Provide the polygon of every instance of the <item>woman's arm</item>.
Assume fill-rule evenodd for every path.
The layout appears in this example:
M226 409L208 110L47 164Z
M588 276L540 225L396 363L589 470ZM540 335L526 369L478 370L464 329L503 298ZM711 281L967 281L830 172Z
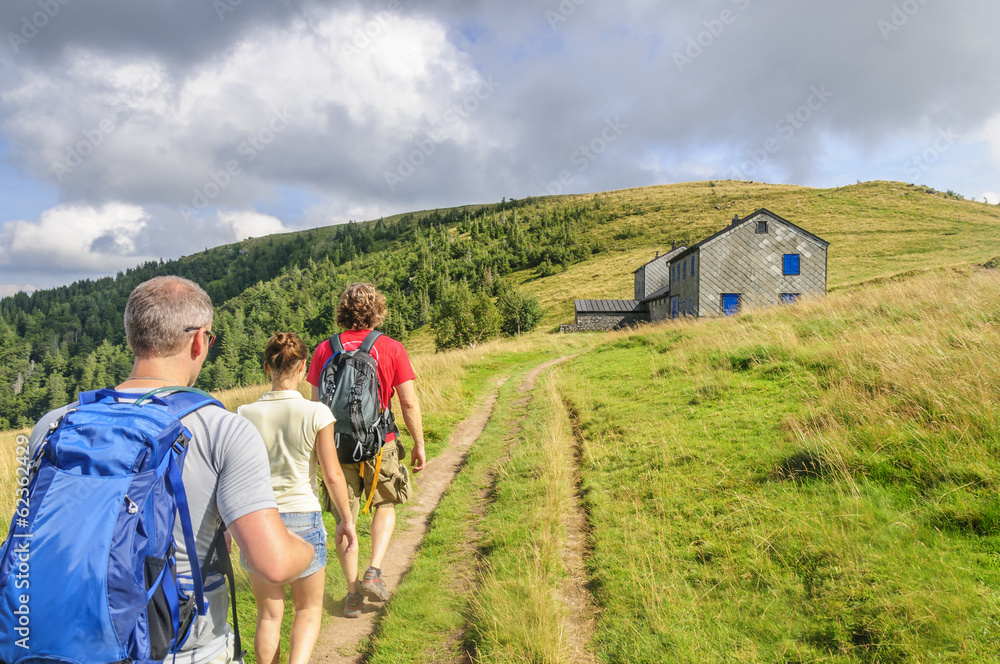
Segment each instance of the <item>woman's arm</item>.
M347 537L347 544L346 551L350 551L355 545L357 538L350 508L345 478L338 459L334 435L334 424L330 424L319 431L316 438L316 446L317 456L322 472L324 483L333 503L341 518L335 533L335 542L340 542L342 537ZM317 389L313 386L314 394Z

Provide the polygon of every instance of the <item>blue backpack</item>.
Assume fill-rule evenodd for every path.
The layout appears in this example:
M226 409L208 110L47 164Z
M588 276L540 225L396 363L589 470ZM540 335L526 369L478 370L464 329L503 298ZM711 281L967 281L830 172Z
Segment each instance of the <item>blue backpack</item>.
M50 427L32 458L26 492L21 492L9 532L0 555L0 660L9 664L47 660L79 663L159 662L184 645L194 618L206 613L203 582L181 471L190 435L179 419L204 405L224 406L208 394L191 388L160 388L140 397L108 389L80 393L78 406L70 409ZM183 592L176 568L174 536L175 514L180 520L191 565L191 596ZM228 553L224 549L221 526L209 557L215 570L232 577Z

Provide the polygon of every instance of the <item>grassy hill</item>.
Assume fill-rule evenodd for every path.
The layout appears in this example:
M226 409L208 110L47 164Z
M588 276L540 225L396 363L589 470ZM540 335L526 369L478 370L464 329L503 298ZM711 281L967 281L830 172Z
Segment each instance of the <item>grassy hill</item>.
M609 221L592 229L586 237L606 242L610 250L590 260L569 266L564 273L540 280L530 269L515 273L514 278L540 299L549 311L548 323L571 322L574 298L632 298L632 270L673 246L672 241L690 245L722 229L737 213L741 218L763 206L830 242L828 284L832 291L872 280L945 266L982 263L1000 253L1000 206L958 199L925 187L878 181L831 189L815 189L796 186L730 181L710 181L622 190L592 195L559 198L560 202L596 202L608 213Z
M1000 456L1000 419L994 401L1000 387L1000 275L994 270L948 268L838 292L818 301L710 321L672 322L628 332L564 336L570 346L552 348L550 335L488 345L477 359L440 353L424 368L431 373L462 361L469 376L507 376L493 420L433 520L427 543L367 649L373 662L459 661L464 647L480 662L572 662L571 609L559 599L569 571L561 555L572 537L569 498L578 495L586 514L586 581L599 613L589 644L599 662L997 662L1000 621ZM527 406L515 390L520 369L541 361L525 353L532 348L543 357L580 354L556 369ZM474 582L454 583L455 570L475 569Z
M1000 419L995 404L1000 376L1000 273L975 266L1000 254L1000 209L899 183L875 182L828 190L734 182L705 182L527 201L517 207L517 223L575 208L573 240L599 249L583 260L567 262L545 277L536 265L513 270L509 276L548 307L547 329L465 350L415 354L430 457L438 456L458 423L492 390L499 392L495 414L436 512L415 563L362 650L368 662L512 661L575 662L573 616L561 589L575 572L563 555L575 539L584 538L584 582L598 615L586 642L599 662L999 662L1000 589ZM572 319L572 298L630 297L631 271L673 242L694 242L762 206L831 241L828 298L716 320L675 321L616 334L550 335L552 325ZM575 354L526 398L516 390L523 373L545 360ZM334 613L345 589L333 557L326 573ZM473 234L455 224L446 230L463 256ZM241 589L245 633L252 632L252 608L247 587ZM253 399L260 389L223 394L228 406ZM295 282L286 275L258 287L277 291ZM14 453L7 453L0 471L12 483ZM410 347L427 348L425 330L410 335ZM575 509L585 512L585 528L571 529ZM345 265L367 269L359 257ZM13 498L13 483L0 490ZM220 306L235 312L237 300Z
M159 274L179 274L203 283L217 307L215 330L219 335L198 386L215 390L262 381L259 352L273 330L294 328L312 345L335 331L332 298L350 281L371 280L387 293L391 314L384 331L403 339L433 319L437 305L464 282L475 292L494 297L503 278L536 295L547 309L546 327L571 320L573 298L629 297L632 292L631 271L676 242L691 244L727 225L730 219L764 206L830 241L828 282L835 289L914 270L986 261L1000 237L1000 208L901 183L874 182L827 190L746 182L723 181L678 184L585 195L549 197L402 214L395 217L251 239L165 263L150 263L109 278L0 299L0 427L27 425L53 404L67 401L76 392L120 381L130 369L120 316L129 292L139 282ZM429 348L427 333L416 332L414 346Z

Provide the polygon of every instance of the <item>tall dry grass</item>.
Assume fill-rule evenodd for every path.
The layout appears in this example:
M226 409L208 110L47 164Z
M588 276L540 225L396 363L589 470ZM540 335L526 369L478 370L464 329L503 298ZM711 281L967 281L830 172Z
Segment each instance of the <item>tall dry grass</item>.
M809 412L789 423L797 437L842 471L868 463L876 456L900 457L910 445L921 446L921 472L947 474L959 458L967 471L990 477L988 448L981 444L982 437L1000 430L1000 414L995 406L1000 384L1000 271L970 268L941 270L915 278L873 285L784 308L748 312L735 323L679 324L693 336L682 348L692 366L729 361L772 366L779 372L783 364L806 366L814 382L800 383L792 388L808 396ZM879 443L860 443L856 431L868 432ZM720 359L720 348L734 351Z
M531 662L561 664L572 661L567 629L568 609L559 597L565 572L561 556L568 537L563 523L572 503L573 479L569 459L573 459L573 438L561 400L554 381L547 379L535 393L530 416L525 421L508 459L497 471L495 501L485 522L488 542L503 542L503 547L491 547L483 562L479 586L471 601L470 631L476 644L478 662Z
M603 612L597 640L599 653L611 660L618 651L679 662L721 661L737 652L734 661L997 661L989 630L996 616L995 544L1000 522L996 491L1000 483L1000 415L996 406L1000 377L1000 272L971 269L942 269L917 277L869 285L797 305L747 312L733 319L670 322L650 329L608 335L606 346L574 363L575 377L564 377L559 384L581 413L581 424L591 446L584 458L584 483L594 521L592 571Z

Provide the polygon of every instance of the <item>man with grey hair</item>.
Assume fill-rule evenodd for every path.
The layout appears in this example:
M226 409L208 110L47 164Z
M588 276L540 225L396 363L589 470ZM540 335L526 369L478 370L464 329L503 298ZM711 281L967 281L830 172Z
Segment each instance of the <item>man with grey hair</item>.
M195 536L198 559L204 564L220 521L225 523L251 568L273 584L288 583L305 570L313 558L313 546L286 529L279 515L272 488L266 447L251 422L217 407L203 407L181 419L191 434L182 474ZM193 386L215 338L211 331L214 311L209 297L196 283L178 276L163 276L142 283L131 293L125 312L126 339L136 358L130 376L115 389L121 392L133 392L139 396L159 387ZM195 621L183 650L168 659L179 664L221 664L232 661L232 636L227 623L229 599L224 581L209 578L204 585L209 612ZM50 425L75 403L44 415L33 430L30 439L32 450L37 449ZM175 528L178 576L191 575L189 557L179 519Z

